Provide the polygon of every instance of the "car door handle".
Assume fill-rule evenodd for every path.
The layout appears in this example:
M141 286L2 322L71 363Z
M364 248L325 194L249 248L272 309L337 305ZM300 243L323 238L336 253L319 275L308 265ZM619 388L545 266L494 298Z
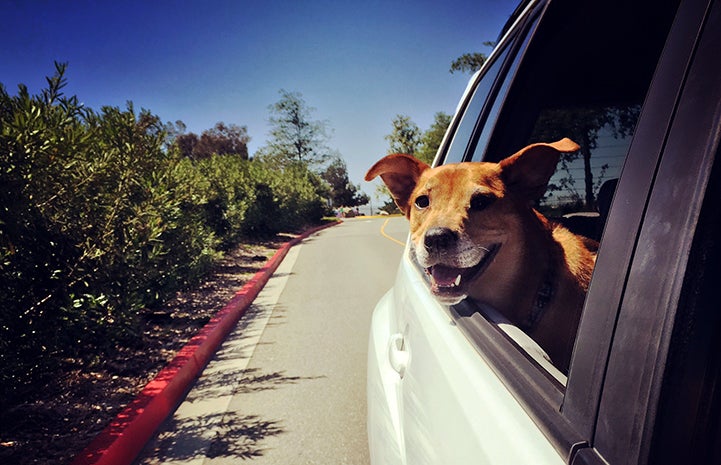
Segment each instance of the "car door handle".
M401 378L403 377L409 360L409 354L405 347L405 342L403 334L397 333L390 337L389 342L389 359L391 367L398 373Z

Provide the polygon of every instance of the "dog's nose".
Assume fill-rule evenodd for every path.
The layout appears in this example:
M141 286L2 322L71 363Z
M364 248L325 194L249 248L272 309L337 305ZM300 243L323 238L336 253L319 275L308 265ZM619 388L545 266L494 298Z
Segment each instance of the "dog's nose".
M428 230L425 235L424 240L425 247L430 250L443 250L455 244L458 239L458 233L447 228L437 227Z

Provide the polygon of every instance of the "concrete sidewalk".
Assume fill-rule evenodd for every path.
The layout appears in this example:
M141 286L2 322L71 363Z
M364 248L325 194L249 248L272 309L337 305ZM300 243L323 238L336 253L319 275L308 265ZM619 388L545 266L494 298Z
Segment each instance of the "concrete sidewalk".
M168 464L198 465L208 463L237 463L239 458L248 458L262 454L260 443L266 437L280 434L281 428L273 421L264 421L233 409L233 398L244 391L274 389L285 383L298 381L278 373L260 376L253 370L247 370L248 364L270 319L278 299L284 288L301 247L297 246L292 248L277 270L208 365L191 391L172 417L163 426L155 439L149 443L135 463L139 465Z

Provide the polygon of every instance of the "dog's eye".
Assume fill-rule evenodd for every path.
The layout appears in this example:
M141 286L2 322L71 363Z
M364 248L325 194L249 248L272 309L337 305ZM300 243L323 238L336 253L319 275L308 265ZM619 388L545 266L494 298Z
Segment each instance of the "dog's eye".
M414 203L416 207L420 209L424 209L428 207L430 203L430 198L426 195L421 195L416 198Z
M484 194L476 194L471 198L470 205L470 209L474 211L480 211L486 208L494 201L494 197L492 195Z

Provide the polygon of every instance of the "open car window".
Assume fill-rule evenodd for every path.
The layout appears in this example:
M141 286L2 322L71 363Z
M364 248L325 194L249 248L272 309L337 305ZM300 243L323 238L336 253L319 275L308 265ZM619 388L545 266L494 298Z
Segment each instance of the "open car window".
M525 55L518 68L506 74L506 81L496 84L497 96L491 118L467 134L465 161L499 161L531 143L555 141L568 136L580 146L580 150L562 156L543 196L537 200L536 209L547 217L588 240L589 248L603 247L602 233L617 181L622 174L624 163L644 101L678 6L678 1L659 1L652 11L637 2L620 2L612 8L604 1L578 3L565 0L556 0L548 6L528 48L519 52ZM483 303L464 305L456 309L460 318L475 318L480 314L495 325L561 387L566 383L566 368L557 367L532 340L496 313L485 311ZM454 147L459 145L459 132L453 140ZM474 335L473 325L465 331Z

